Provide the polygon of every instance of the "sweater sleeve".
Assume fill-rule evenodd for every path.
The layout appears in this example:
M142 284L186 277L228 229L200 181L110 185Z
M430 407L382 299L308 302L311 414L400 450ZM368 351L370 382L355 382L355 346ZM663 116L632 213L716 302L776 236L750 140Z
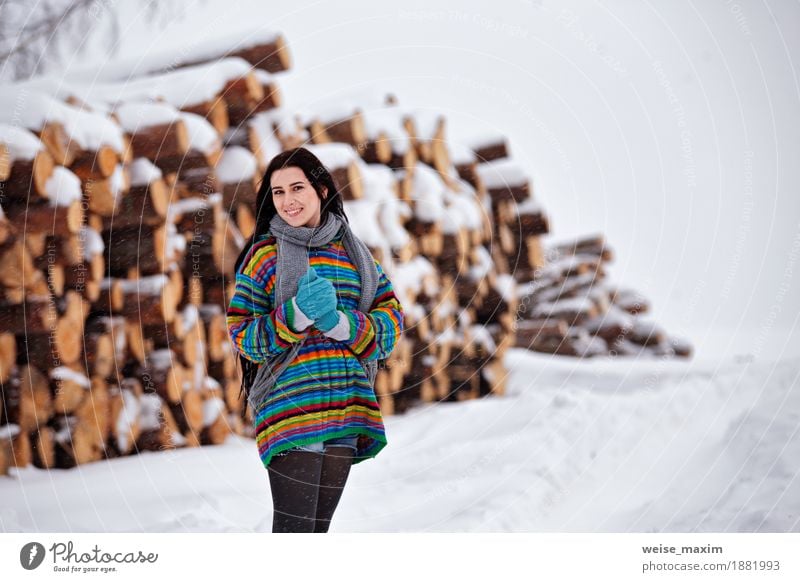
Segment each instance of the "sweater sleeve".
M395 348L403 331L404 316L402 307L394 291L393 285L384 272L380 264L375 260L379 277L376 295L371 308L368 314L358 310L349 310L342 312L349 322L349 336L341 340L361 359L367 360L387 358Z
M308 335L308 331L295 331L299 326L300 317L295 313L293 300L289 299L274 309L264 284L249 275L247 269L236 274L234 293L227 310L226 317L228 332L235 350L254 363L263 363L268 357L280 354Z

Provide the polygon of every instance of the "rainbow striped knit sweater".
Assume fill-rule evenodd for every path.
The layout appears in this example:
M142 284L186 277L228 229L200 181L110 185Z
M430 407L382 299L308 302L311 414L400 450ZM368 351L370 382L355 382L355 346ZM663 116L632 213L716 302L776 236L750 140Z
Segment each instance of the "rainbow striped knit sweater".
M272 234L262 235L245 258L235 280L235 290L227 310L228 331L235 349L251 362L263 363L267 356L280 353L308 335L296 357L281 374L265 399L254 412L256 440L261 460L266 468L274 455L289 448L338 437L358 435L358 448L353 460L355 464L376 456L387 444L384 426L376 396L360 360L386 358L395 349L403 329L403 311L390 281L376 260L379 279L375 299L369 314L359 311L360 276L355 265L347 256L340 233L326 246L309 248L309 264L322 276L333 282L337 292L340 320L335 339L321 332L299 311L293 298L278 306L274 305L277 256L276 239Z

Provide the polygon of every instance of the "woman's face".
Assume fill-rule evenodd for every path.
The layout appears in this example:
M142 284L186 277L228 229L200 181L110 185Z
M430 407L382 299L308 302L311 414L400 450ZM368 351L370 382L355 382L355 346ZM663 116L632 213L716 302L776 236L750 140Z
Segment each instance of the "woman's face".
M271 187L274 206L281 217L289 224L293 226L317 227L320 223L321 209L321 202L316 192L301 169L296 167L288 167L274 171L271 177ZM327 194L327 189L323 186L322 194L324 198Z

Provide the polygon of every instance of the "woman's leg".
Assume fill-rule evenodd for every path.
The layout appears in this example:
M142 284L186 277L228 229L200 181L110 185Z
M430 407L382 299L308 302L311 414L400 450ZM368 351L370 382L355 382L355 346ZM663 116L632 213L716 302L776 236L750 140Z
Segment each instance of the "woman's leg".
M316 512L316 517L314 533L324 533L328 532L333 515L341 496L350 471L354 450L347 446L339 446L334 445L326 447L323 458Z
M285 455L274 456L268 466L268 471L273 501L273 533L300 532L310 533L314 531L319 483L323 464L322 453L303 450L291 450Z

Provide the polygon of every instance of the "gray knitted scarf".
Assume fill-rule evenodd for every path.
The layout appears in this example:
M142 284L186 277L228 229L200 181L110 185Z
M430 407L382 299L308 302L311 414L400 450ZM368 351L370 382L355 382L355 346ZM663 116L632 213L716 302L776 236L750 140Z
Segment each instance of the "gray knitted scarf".
M277 238L277 278L275 289L274 305L279 305L296 295L299 280L309 268L308 251L313 247L320 247L332 242L343 228L343 244L348 256L358 269L361 281L361 290L358 309L365 313L370 310L377 290L378 274L373 258L366 244L351 231L349 224L336 214L328 213L325 222L316 227L291 226L277 214L270 220L270 232ZM305 332L305 337L280 354L269 359L260 366L247 397L253 411L257 411L279 376L294 359L311 330L310 326ZM377 370L377 360L362 361L371 384L373 384Z

